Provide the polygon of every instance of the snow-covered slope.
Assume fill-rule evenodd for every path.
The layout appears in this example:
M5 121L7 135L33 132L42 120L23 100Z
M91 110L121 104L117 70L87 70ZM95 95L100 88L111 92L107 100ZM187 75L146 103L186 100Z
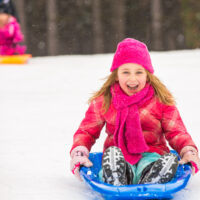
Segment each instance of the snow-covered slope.
M106 77L109 73L109 69L112 61L112 54L107 54L103 55L73 56L60 56L54 57L32 58L28 64L24 65L0 65L0 200L64 200L68 199L79 200L100 199L92 194L85 185L74 178L69 169L69 164L70 160L69 153L72 143L72 137L84 115L87 108L87 101L91 94L100 87L103 82L102 78ZM187 128L198 146L200 147L200 122L199 118L200 108L199 104L200 100L200 50L191 50L189 51L157 52L151 52L155 73L167 86L172 92L176 98L179 110ZM183 191L176 195L175 199L179 200L186 199L195 200L199 198L200 194L199 186L200 182L200 176L198 173L190 182L187 188ZM97 142L91 151L101 151L103 146L103 141L105 137L105 133L103 131L101 137Z

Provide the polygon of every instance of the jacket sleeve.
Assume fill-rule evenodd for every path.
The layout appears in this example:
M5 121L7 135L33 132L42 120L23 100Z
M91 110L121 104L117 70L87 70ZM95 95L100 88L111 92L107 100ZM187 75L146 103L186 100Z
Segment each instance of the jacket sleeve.
M99 139L100 133L105 123L105 121L101 114L101 105L103 105L95 100L93 101L92 101L86 113L85 112L85 117L82 121L78 129L75 133L73 139L73 144L70 152L77 146L85 146L90 151L92 146L95 142L98 137Z
M162 125L163 130L165 134L165 136L169 143L169 145L179 153L182 149L183 147L188 146L192 146L196 148L197 150L197 148L190 135L187 131L176 106L164 106L163 110Z
M15 28L14 24L10 23L8 23L3 29L5 37L8 38L12 39L14 35L15 29Z
M15 29L14 38L13 37L13 42L16 43L20 42L24 40L24 37L21 31L20 25L16 20L14 24Z

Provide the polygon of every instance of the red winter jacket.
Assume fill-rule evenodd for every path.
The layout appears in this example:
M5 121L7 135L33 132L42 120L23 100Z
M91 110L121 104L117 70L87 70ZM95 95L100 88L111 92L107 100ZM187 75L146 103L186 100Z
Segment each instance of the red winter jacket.
M141 106L139 109L141 125L145 140L149 148L148 152L156 152L162 155L170 151L167 145L166 140L168 141L169 145L179 153L183 147L188 146L192 146L197 148L193 141L191 137L188 133L184 125L176 106L169 106L164 104L159 101L157 97L153 97L153 98ZM86 113L84 118L74 136L73 146L71 150L77 146L81 145L87 147L89 151L96 140L100 135L100 133L104 125L106 124L106 129L107 137L104 144L104 150L110 146L114 146L114 141L113 139L115 127L116 117L117 112L112 103L111 104L107 112L104 115L101 109L104 98L101 96L92 101Z

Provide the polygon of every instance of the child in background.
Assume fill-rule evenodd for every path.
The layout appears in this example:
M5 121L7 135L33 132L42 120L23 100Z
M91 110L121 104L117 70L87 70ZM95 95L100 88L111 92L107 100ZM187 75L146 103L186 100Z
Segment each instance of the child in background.
M25 53L26 47L25 46L21 46L20 47L19 42L22 42L24 37L20 29L20 26L16 19L16 18L9 14L8 4L5 3L5 0L4 1L0 0L0 55L6 55L23 54Z
M89 153L97 138L99 138L102 128L106 123L106 132L108 135L104 144L104 152L102 160L102 169L99 173L99 179L109 184L118 185L156 183L165 183L171 180L175 175L178 165L190 162L192 164L193 172L198 172L200 165L200 161L197 148L191 137L185 127L175 104L174 98L168 90L155 75L148 50L145 44L135 39L128 38L119 43L113 59L113 62L110 70L111 74L100 90L96 92L90 100L90 105L86 113L84 118L74 136L73 145L70 152L71 158L71 171L80 179L79 173L80 165L88 167L93 165L88 158ZM167 145L167 140L171 148L177 151L181 158L180 163L175 155L171 153Z

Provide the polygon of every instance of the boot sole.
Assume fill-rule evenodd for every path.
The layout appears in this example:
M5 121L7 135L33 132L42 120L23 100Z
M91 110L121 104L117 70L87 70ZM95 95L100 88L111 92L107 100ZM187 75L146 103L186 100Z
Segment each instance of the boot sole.
M176 155L169 153L170 154L166 154L157 160L153 165L149 172L148 172L140 183L140 184L161 183L166 183L170 181L174 176L177 170L178 164L178 159Z
M120 149L116 147L112 146L114 147L109 147L104 153L102 161L103 177L103 181L109 184L116 185L116 186L125 185L127 184L126 171L126 162L124 159L124 157Z

